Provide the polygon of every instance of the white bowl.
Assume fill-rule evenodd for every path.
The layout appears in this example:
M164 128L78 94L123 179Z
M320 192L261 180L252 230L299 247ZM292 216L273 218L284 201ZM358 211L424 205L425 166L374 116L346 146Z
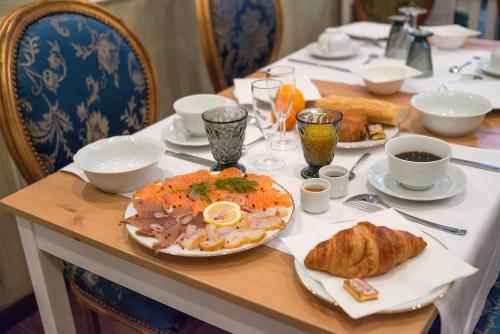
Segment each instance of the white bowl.
M94 142L82 148L74 155L73 160L78 167L83 170L91 183L98 188L104 191L112 193L121 193L135 190L152 181L151 178L155 176L155 170L158 162L163 155L165 150L164 146L160 141L150 138L144 137L122 136L117 136Z
M421 120L426 129L436 134L448 137L458 137L466 135L473 132L478 129L485 116L492 108L491 102L485 98L479 95L460 91L449 91L439 92L423 92L416 95L411 99L411 104L418 112Z
M461 47L464 43L466 38L479 35L480 31L473 30L463 27L459 25L444 25L442 26L431 26L421 27L421 29L425 31L429 31L433 33L432 41L435 46L442 49L455 49Z
M391 139L386 143L385 148L387 158L389 173L405 188L416 191L429 189L437 183L437 181L444 177L448 167L451 156L451 146L443 140L427 136L415 135L408 135ZM422 162L408 161L395 156L401 153L410 152L424 152L434 154L442 159L426 162Z
M398 92L406 79L418 76L423 73L410 67L399 61L385 60L380 61L375 61L371 64L359 67L353 70L353 72L360 76L364 81L366 86L370 92L381 95L390 95Z
M209 109L222 106L226 106L228 104L227 99L219 95L211 94L195 94L197 95L192 95L181 98L174 102L173 107L177 115L180 115L180 122L183 128L193 136L200 137L205 137L206 135L204 124L201 116L203 112Z

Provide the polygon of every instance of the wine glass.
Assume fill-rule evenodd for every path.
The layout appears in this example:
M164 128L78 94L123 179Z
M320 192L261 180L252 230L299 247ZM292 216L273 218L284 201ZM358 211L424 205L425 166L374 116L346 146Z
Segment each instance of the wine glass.
M273 66L266 71L266 77L270 79L275 79L282 82L282 86L277 94L278 98L276 102L275 110L275 114L279 124L279 132L280 134L278 138L272 142L272 148L281 151L286 151L295 149L298 144L293 136L287 136L286 129L286 121L293 108L295 92L295 71L293 67L287 66Z
M272 154L272 140L276 133L278 125L276 111L276 102L278 93L283 84L281 81L274 79L262 79L252 82L252 101L255 119L260 130L268 143L268 150L267 154L254 157L253 164L256 168L269 171L279 169L285 166L285 162Z
M417 30L418 26L418 16L427 13L427 9L418 7L401 7L400 9L399 7L399 12L404 14L408 17L411 17L411 22L412 28L413 30Z

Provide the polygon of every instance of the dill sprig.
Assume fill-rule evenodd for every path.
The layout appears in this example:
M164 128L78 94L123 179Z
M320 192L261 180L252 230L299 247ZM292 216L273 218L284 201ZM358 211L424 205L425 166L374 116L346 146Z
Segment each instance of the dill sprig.
M256 190L257 182L253 181L240 177L231 177L229 178L217 179L214 183L215 186L220 189L235 193L243 193L252 192Z
M209 203L213 203L209 195L211 191L210 187L209 189L210 183L207 181L203 181L191 184L188 188L184 189L176 189L172 192L191 191L193 192L202 198Z

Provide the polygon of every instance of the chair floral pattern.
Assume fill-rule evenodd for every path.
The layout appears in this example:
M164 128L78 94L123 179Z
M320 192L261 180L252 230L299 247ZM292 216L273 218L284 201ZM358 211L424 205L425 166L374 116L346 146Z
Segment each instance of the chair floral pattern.
M21 114L27 128L30 139L43 164L45 171L50 173L66 165L80 147L102 138L135 132L144 126L147 116L147 95L146 84L142 69L134 52L126 41L102 22L82 15L65 13L48 16L29 26L20 42L18 54L16 87Z
M210 6L211 20L217 52L222 70L228 85L232 85L234 78L245 76L264 66L269 62L277 37L277 12L272 0L210 0Z
M144 70L129 43L112 28L99 20L81 14L57 13L42 18L29 25L20 39L17 51L16 74L16 91L20 114L26 128L26 133L39 157L47 175L70 163L77 150L83 146L99 139L115 135L130 134L144 127L149 117L148 111L149 91ZM79 267L65 262L65 278L96 302L132 321L157 333L179 333L202 322L181 312L155 301Z

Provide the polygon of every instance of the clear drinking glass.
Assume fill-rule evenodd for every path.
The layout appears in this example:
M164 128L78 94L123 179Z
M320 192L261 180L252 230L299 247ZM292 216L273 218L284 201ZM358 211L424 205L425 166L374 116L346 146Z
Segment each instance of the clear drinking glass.
M275 114L278 120L279 126L279 132L280 134L278 138L272 142L272 148L281 151L286 151L295 149L298 144L293 135L287 135L286 128L286 120L293 108L295 92L295 71L293 67L287 66L273 66L266 71L266 77L269 79L275 79L282 82L282 86L278 93L278 99L275 107L276 111Z
M242 154L242 149L244 140L248 114L246 110L240 107L224 106L226 107L218 107L207 110L202 115L207 135L213 155L218 165L211 167L211 171L219 171L231 167L236 167L245 172L245 167L238 162Z
M281 81L274 79L262 79L252 82L252 100L255 119L260 130L268 143L268 150L267 154L254 157L253 164L256 168L269 171L279 169L285 166L285 162L272 154L272 140L276 133L278 125L276 111L276 100L279 100L278 93L283 84Z
M427 13L427 9L418 7L401 7L400 9L399 7L399 12L404 14L409 17L411 17L411 24L414 31L418 28L418 16Z

